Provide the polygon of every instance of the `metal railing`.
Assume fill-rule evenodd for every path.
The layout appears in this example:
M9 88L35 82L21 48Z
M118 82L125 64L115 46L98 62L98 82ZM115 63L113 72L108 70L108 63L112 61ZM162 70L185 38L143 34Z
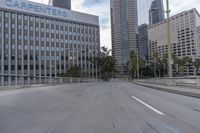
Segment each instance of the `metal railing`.
M7 86L26 86L42 84L61 84L74 83L91 82L96 82L100 81L100 79L92 78L87 78L65 77L41 77L25 76L17 76L19 77L13 76L15 78L12 78L12 76L6 78L6 77L5 75L4 80L2 80L0 86L4 87Z

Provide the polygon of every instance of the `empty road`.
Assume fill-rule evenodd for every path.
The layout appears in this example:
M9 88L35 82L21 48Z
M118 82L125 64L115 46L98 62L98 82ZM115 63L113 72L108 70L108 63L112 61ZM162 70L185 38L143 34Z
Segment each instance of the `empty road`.
M143 87L124 81L120 81L118 82L104 82L90 83L74 84L27 89L4 91L0 91L0 133L200 133L200 99L164 92Z

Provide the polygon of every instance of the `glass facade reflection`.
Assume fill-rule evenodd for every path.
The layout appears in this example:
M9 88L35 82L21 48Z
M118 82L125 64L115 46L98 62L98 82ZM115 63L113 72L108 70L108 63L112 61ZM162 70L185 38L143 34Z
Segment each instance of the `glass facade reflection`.
M151 6L149 12L149 24L152 25L159 22L164 20L165 18L164 11L163 0L153 0L151 4Z

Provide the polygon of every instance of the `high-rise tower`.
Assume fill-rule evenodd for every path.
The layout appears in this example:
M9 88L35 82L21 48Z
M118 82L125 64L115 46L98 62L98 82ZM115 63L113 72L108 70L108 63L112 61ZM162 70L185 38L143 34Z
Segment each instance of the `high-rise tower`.
M71 0L49 0L49 5L51 5L57 7L63 8L66 9L71 10Z
M153 0L151 4L151 6L149 12L149 24L152 25L159 22L164 20L165 19L164 10L163 0Z
M111 0L111 17L112 37L112 53L116 62L116 67L118 70L120 75L128 75L128 69L129 53L132 51L138 52L138 43L137 39L138 29L137 7L137 0Z

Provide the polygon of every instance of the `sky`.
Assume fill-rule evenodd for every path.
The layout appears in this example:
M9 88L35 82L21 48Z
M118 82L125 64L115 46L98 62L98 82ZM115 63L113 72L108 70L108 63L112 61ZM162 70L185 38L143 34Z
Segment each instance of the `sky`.
M91 14L96 15L100 17L101 35L101 46L105 46L109 48L111 48L111 35L110 16L110 0L71 0L72 2L72 10L78 11ZM170 2L171 15L174 15L183 11L190 10L188 9L196 8L200 13L200 0L169 0ZM138 14L139 24L146 23L148 23L148 9L152 0L138 0L138 8L139 12ZM48 3L48 0L29 0L31 1L40 2L46 4ZM165 6L166 1L167 0L163 0ZM145 16L147 17L142 17ZM144 9L144 13L143 11Z

